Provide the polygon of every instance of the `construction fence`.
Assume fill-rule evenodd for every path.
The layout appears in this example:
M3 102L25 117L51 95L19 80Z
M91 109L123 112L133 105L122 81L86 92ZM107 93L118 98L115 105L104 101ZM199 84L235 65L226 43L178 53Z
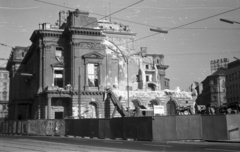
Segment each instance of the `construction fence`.
M49 136L74 136L96 138L103 139L107 138L114 139L120 138L121 139L128 139L152 141L188 140L231 140L240 139L240 114L232 114L230 115L193 115L171 116L140 117L132 117L101 119L83 119L39 120L34 120L12 121L2 122L0 130L1 134L14 135L26 135Z

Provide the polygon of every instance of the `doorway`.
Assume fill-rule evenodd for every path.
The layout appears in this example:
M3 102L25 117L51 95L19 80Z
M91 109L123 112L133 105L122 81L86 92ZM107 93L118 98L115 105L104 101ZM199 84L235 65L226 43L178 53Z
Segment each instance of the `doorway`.
M168 100L167 107L167 115L176 115L176 105L174 101L170 100L169 102Z

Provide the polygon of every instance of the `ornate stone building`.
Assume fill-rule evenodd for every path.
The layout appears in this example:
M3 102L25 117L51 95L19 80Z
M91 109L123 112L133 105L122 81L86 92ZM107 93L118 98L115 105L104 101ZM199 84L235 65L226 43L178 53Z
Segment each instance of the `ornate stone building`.
M9 72L5 69L7 68L0 67L0 121L5 120L3 119L7 119L8 115L8 108L7 104L8 106L9 96Z
M189 92L165 90L169 88L169 79L165 78L165 71L168 67L163 63L164 55L148 55L144 58L134 47L134 41L136 34L131 31L128 26L103 20L99 21L93 17L89 17L89 12L81 12L77 9L76 11L68 12L68 16L65 23L60 12L60 21L61 25L55 26L45 23L40 25L39 30L35 30L30 39L32 43L20 64L14 60L13 53L8 63L7 68L11 74L11 96L9 105L10 119L60 119L81 116L87 118L109 118L116 108L121 104L123 110L127 110L127 102L125 94L127 93L127 77L129 81L130 101L130 109L133 109L140 105L144 105L146 109L151 109L153 104L165 106L165 114L176 114L176 106L185 105L186 101L189 106L195 101ZM108 98L104 98L105 89L109 87L113 89L113 95L117 98L117 104ZM126 57L129 57L127 65L126 61ZM141 99L141 92L145 92ZM136 95L140 98L135 99ZM129 72L126 71L129 66ZM120 111L116 116L119 116Z
M211 75L207 77L203 82L202 80L203 87L202 96L201 94L202 102L200 102L204 105L209 106L211 105L212 106L218 107L223 104L227 103L226 96L225 79L225 70L219 69L219 70L215 72Z
M236 60L228 64L228 69L225 74L226 76L226 93L227 103L229 104L233 104L240 103L240 60Z

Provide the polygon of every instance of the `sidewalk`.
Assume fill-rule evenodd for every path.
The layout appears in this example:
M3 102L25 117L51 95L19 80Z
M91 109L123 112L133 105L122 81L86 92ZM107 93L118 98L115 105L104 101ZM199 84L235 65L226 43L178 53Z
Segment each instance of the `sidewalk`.
M208 142L219 142L232 143L240 143L240 139L235 139L233 140L205 140Z
M222 143L240 143L240 139L236 139L234 140L186 140L172 141L168 141L166 142L171 143L186 144L184 143L193 144L203 144L210 143L214 144L213 143L217 144Z

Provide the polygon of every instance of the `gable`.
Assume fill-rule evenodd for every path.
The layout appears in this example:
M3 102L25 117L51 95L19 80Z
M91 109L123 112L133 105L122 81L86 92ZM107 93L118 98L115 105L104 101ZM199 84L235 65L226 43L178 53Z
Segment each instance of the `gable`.
M90 58L93 59L93 58L96 59L103 59L105 56L97 52L92 52L87 54L86 54L82 56L84 59Z
M51 64L51 67L63 67L64 65L64 63L62 62L59 62Z

